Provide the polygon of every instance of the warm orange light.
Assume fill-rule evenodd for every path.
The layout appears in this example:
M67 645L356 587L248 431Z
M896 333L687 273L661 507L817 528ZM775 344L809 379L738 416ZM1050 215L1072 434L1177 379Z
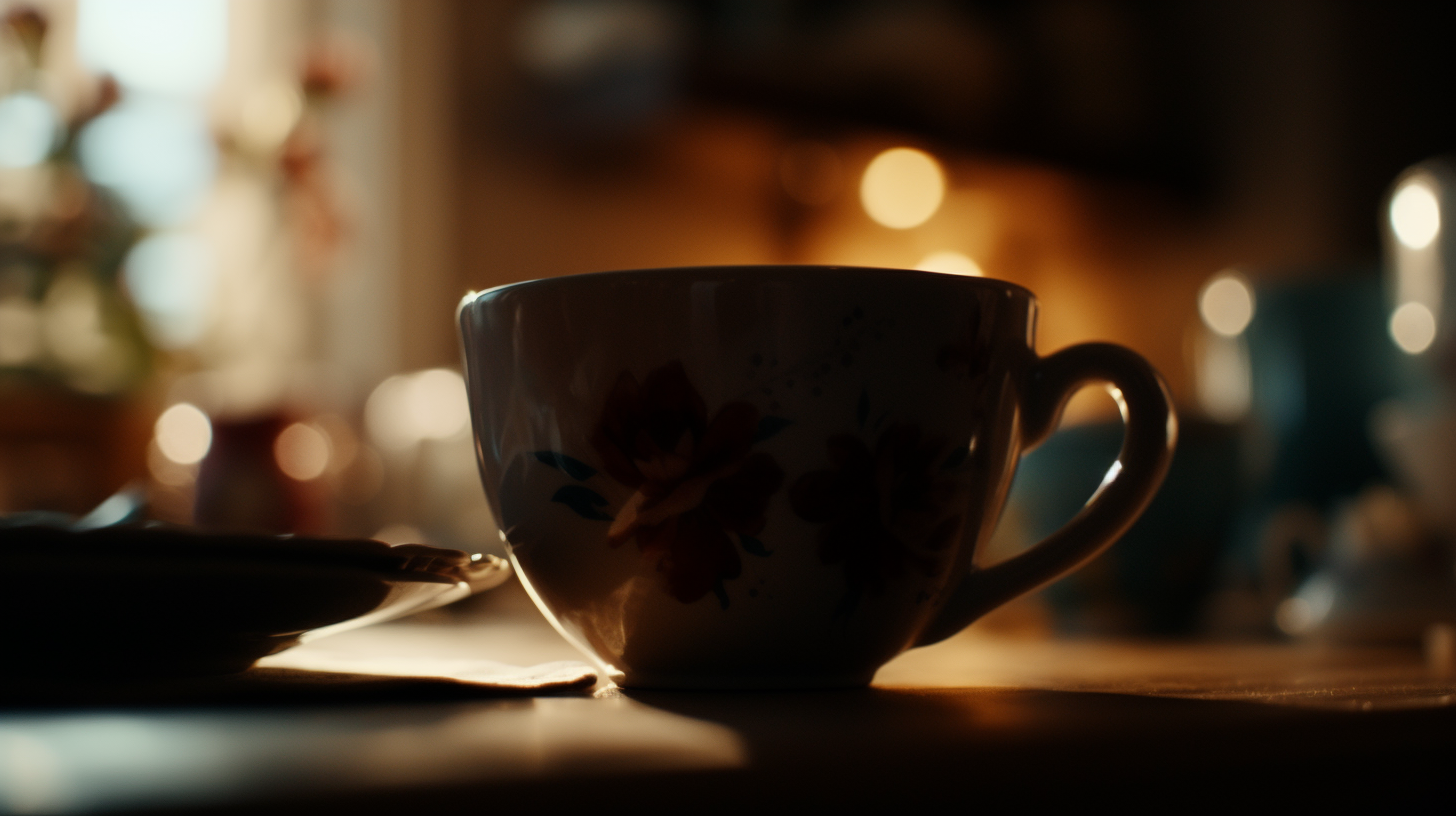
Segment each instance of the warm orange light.
M414 373L389 377L376 388L366 403L366 423L375 442L388 449L403 449L427 439L444 439L465 431L469 425L469 408L463 379L459 373L448 369L432 369Z
M945 179L940 164L930 154L911 148L899 147L883 151L868 164L861 181L860 192L862 205L871 218L882 225L897 229L908 229L924 223L940 208L945 192Z
M814 141L801 141L790 146L781 156L779 162L779 174L781 183L786 193L794 200L807 206L821 206L834 199L841 190L843 173L840 159L834 148L825 143Z
M312 425L301 423L293 423L283 430L275 440L274 449L275 458L281 470L289 477L299 481L307 481L318 478L327 469L330 453L328 440L324 433Z
M960 252L950 251L940 251L926 256L914 267L918 270L972 276L983 276L984 272L974 260Z

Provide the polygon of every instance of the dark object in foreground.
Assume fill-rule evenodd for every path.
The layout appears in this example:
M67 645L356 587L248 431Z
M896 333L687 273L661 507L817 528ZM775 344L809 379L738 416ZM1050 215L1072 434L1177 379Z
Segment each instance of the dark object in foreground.
M304 634L341 624L362 625L443 604L497 584L510 572L500 559L416 544L393 546L376 541L212 533L148 524L77 530L41 525L0 528L0 618L10 623L0 641L0 672L7 677L60 677L93 682L127 677L220 674L241 671L260 658L295 645Z
M518 676L500 679L517 682L465 681L449 677L388 675L255 666L245 671L223 675L175 677L134 677L106 683L65 680L51 677L0 680L0 710L51 708L66 711L123 707L172 708L203 707L224 708L310 706L346 706L476 701L496 698L581 695L588 693L597 680L595 672L585 665L574 679L561 672L549 678L542 673L531 677L532 668L520 668Z

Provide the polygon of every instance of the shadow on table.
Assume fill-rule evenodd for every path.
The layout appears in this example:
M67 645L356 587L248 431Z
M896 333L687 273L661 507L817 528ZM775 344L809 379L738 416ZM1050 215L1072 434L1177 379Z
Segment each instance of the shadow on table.
M1012 689L872 690L728 694L645 691L623 692L640 703L731 727L745 740L752 762L741 786L720 790L722 803L754 804L766 795L826 804L999 805L1109 797L1192 810L1276 802L1272 794L1293 803L1366 801L1387 805L1452 799L1447 772L1456 754L1456 709L1355 712L1112 693Z
M580 696L588 692L594 677L576 685L547 688L515 688L466 682L446 677L407 676L257 667L241 673L216 676L117 680L91 683L60 680L0 680L0 712L21 710L136 707L341 706L451 702L558 695Z
M619 692L623 702L727 727L743 741L748 761L743 766L708 770L604 770L600 763L540 777L323 793L314 798L268 802L269 813L481 813L596 811L743 813L798 807L820 812L1044 811L1047 806L1117 805L1121 807L1196 812L1324 806L1376 805L1388 810L1448 804L1456 710L1343 711L1107 693L983 688L912 691L887 689L784 693ZM210 813L259 812L256 803L206 810ZM578 726L592 731L590 716Z

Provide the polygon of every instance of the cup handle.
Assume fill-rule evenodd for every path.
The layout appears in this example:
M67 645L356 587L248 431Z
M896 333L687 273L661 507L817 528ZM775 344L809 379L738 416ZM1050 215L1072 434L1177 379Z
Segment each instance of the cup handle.
M968 573L937 615L921 633L914 646L931 644L957 633L985 613L1023 593L1061 577L1088 562L1118 539L1145 509L1165 477L1176 441L1177 422L1170 395L1161 377L1141 356L1123 347L1103 342L1075 345L1033 362L1022 385L1020 424L1023 451L1037 446L1055 430L1067 401L1082 387L1097 381L1112 385L1126 427L1120 454L1101 486L1074 519L1028 550L987 568L977 568Z

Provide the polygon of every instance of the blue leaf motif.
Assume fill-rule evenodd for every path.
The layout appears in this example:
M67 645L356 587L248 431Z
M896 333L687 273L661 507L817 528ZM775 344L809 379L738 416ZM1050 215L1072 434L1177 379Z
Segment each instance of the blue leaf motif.
M603 521L613 521L612 516L597 508L606 507L608 500L585 486L572 484L563 486L557 490L551 501L565 504L580 516L587 519Z
M534 452L534 456L539 462L563 471L577 481L584 481L592 477L598 471L590 466L578 460L563 453L548 450Z
M784 429L793 424L792 420L780 416L766 415L759 420L753 442L755 443L763 441L777 434Z

